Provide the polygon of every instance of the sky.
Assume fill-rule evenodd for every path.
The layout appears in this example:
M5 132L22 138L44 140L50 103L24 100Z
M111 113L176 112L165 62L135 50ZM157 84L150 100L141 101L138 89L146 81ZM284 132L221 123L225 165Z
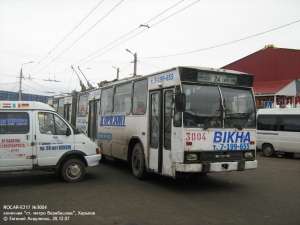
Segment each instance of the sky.
M0 91L9 91L18 92L20 88L20 74L22 69L22 82L21 91L25 93L52 96L68 94L74 90L80 91L79 79L87 86L87 81L94 87L103 80L115 80L118 67L120 79L132 76L134 68L133 62L135 52L137 56L137 75L145 75L178 66L195 66L219 68L260 50L267 45L273 45L280 48L300 49L300 0L294 0L0 0Z

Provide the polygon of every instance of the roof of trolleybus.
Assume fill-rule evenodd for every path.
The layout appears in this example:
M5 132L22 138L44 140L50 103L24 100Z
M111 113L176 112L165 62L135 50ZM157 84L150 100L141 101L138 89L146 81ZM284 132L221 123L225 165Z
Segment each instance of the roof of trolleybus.
M125 83L126 81L130 82L136 80L143 79L160 74L178 70L180 75L184 70L191 70L195 72L200 71L210 72L214 74L225 74L229 75L231 74L239 76L245 75L247 76L249 81L246 86L251 87L253 83L253 79L250 78L254 76L246 73L232 70L214 68L206 67L186 66L177 66L179 67L174 67L156 72L149 74L143 75L139 75L128 77L118 80L117 79L109 81L104 80L106 81L101 82L101 88L103 88L107 87L111 85L116 85ZM89 92L94 90L96 89L92 89L90 90L84 92ZM181 78L181 82L186 80Z

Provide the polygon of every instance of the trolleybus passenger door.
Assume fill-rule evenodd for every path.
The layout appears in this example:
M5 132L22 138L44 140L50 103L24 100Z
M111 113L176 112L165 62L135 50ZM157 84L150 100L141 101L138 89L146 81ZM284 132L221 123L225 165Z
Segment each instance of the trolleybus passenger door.
M66 120L71 123L71 104L65 104L64 107L64 114L63 115Z
M89 107L88 124L88 137L95 141L97 138L97 132L98 134L97 127L97 123L98 107L99 109L98 105L99 101L94 100L89 102Z
M171 149L171 113L173 90L158 90L150 93L150 130L150 140L149 163L149 169L153 171L167 175L172 175L171 164L172 166Z

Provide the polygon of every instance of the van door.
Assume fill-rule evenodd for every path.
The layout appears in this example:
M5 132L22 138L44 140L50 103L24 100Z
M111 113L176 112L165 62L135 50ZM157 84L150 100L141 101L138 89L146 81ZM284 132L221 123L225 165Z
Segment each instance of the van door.
M32 130L33 126L32 111L25 112L7 111L3 112L0 112L0 171L8 171L27 170L32 169L33 165L32 154L33 156L33 137Z
M36 148L37 162L38 166L51 166L56 165L59 160L63 154L67 152L75 149L74 142L74 136L69 126L65 121L56 114L49 112L36 112L36 117L37 115L38 120L35 127L36 141ZM70 129L71 135L67 136L67 129Z

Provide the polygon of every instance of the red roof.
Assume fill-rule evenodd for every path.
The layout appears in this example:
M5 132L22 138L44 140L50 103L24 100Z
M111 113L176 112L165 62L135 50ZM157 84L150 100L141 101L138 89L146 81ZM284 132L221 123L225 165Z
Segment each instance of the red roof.
M221 68L228 69L244 72L254 75L254 82L261 82L279 80L296 79L300 79L300 50L287 49L281 48L277 48L272 45L268 45L263 49L236 61Z
M264 82L254 82L253 89L255 95L270 94L275 94L285 87L293 81L293 79L289 79L287 80L274 81Z

